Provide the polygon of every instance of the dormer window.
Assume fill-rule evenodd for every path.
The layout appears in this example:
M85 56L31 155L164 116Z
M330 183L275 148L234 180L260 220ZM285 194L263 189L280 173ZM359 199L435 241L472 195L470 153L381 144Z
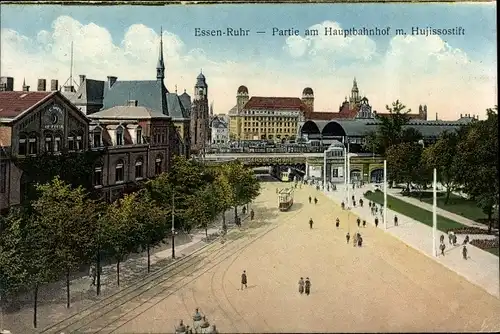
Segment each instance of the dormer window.
M124 145L124 131L122 127L121 126L116 129L116 145L118 146L120 146Z
M142 130L141 128L137 128L136 131L136 144L141 144L143 143L142 134Z

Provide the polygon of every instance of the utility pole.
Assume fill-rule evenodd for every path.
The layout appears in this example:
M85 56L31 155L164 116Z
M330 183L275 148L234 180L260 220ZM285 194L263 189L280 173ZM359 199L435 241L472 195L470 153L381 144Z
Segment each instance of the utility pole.
M384 229L387 229L387 182L387 160L384 160L384 202L384 218L383 216L384 222Z
M172 226L171 230L172 236L172 241L171 239L172 245L172 259L175 259L175 217L174 212L175 210L174 193L172 190L172 210L171 214Z
M96 285L96 292L97 296L99 296L101 291L101 284L100 280L101 270L101 260L100 247L101 239L100 241L101 229L101 214L99 214L98 217L98 231L97 240L96 269L97 280Z

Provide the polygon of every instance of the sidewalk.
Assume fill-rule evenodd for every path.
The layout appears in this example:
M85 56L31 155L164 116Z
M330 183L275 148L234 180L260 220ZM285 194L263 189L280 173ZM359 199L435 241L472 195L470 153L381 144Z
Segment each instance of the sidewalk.
M458 245L454 247L448 244L448 239L445 235L445 240L447 248L444 256L435 257L432 253L432 228L422 223L388 209L387 212L387 232L426 255L434 259L451 270L464 277L471 282L481 287L494 296L500 297L499 284L499 273L500 269L498 257L480 249L472 245L467 245L469 258L465 261L462 257L461 245L465 236L463 235L457 235L458 239ZM374 226L374 218L368 205L368 200L365 199L364 207L351 207L350 211ZM342 184L337 191L324 192L328 197L339 204L343 201L347 201L343 186ZM354 195L357 201L361 198L364 198L363 194L368 190L373 190L372 186L368 185L361 188L350 189L349 197ZM379 228L384 229L383 217L379 215ZM399 221L399 226L394 226L393 220L396 213ZM442 232L438 232L436 245L436 249L439 250L439 237ZM352 202L350 201L348 206L352 206Z
M432 212L434 207L431 204L424 202L412 197L404 196L400 193L401 189L389 188L387 190L389 195L403 201L426 210ZM488 228L484 225L464 217L445 210L437 207L437 214L457 222L466 226L480 228L486 230ZM494 231L499 229L492 228Z
M71 298L71 309L66 309L66 285L64 280L52 283L40 288L38 300L38 331L51 323L64 319L82 308L91 304L97 300L104 298L118 289L128 286L147 276L147 252L133 254L120 264L120 287L117 286L116 271L116 264L103 264L101 276L101 297L96 297L96 287L90 285L92 279L85 273L76 273L74 277L70 282ZM1 329L9 330L13 333L33 333L37 331L32 328L33 306L32 293L30 292L18 297L20 309L3 313L3 324L0 324ZM176 258L179 259L201 248L208 243L202 240L206 238L205 229L194 229L190 235L177 235L175 248ZM170 239L167 244L151 249L150 260L152 273L172 262L172 253ZM227 229L234 227L234 207L225 213ZM220 230L223 218L219 218L208 230L208 235L216 233ZM239 207L238 214L244 221L250 214L243 215Z

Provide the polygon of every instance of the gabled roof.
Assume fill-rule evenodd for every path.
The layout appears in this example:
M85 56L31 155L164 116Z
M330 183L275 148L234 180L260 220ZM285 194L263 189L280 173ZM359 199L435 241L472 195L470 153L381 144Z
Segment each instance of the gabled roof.
M186 110L190 110L191 108L191 98L189 94L187 94L184 90L184 93L179 96L181 102L183 106Z
M21 91L6 91L4 92L0 92L0 118L15 118L24 112L41 103L46 100L57 92L43 92L35 91L31 92Z
M304 105L300 98L290 97L263 97L255 96L250 98L250 100L245 104L244 109L303 109Z
M214 128L227 128L227 124L226 123L224 120L219 118L220 117L215 116L212 120L211 123L211 127Z
M156 112L160 112L169 115L168 110L164 96L166 89L161 81L157 80L140 80L136 81L116 81L110 88L108 84L104 85L103 109L108 109L117 106L123 106L130 100L137 100L139 106L143 106Z
M190 117L190 109L186 109L183 104L180 97L175 93L167 93L166 96L167 107L169 112L169 116L170 116L174 119L185 119Z
M116 106L111 108L100 111L92 114L87 117L93 119L121 119L125 120L136 119L167 118L168 120L170 117L160 112L154 111L145 107L141 106Z

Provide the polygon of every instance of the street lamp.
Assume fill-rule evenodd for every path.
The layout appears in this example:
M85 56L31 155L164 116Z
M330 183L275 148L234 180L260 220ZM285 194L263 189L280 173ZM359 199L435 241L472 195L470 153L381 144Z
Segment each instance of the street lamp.
M175 217L174 213L175 209L174 192L172 189L172 209L171 216L172 224L171 231L172 237L171 235L172 241L171 239L172 245L172 259L175 259Z

